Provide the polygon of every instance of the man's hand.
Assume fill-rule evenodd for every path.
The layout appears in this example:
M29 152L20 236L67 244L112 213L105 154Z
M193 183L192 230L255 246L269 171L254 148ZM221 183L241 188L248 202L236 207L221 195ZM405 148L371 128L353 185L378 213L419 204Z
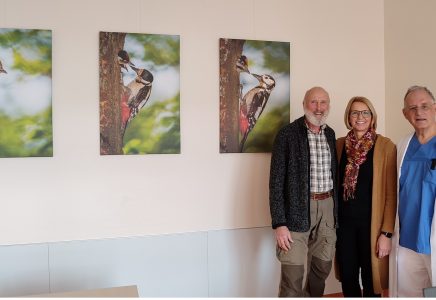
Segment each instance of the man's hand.
M292 244L293 242L290 231L289 230L286 226L280 226L275 229L275 232L277 244L280 248L286 251L289 251L291 246L291 242Z

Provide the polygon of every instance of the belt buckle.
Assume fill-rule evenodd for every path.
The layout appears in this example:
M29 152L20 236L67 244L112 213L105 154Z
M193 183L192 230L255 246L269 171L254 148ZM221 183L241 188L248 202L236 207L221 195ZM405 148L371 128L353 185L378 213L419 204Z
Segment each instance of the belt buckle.
M322 193L311 193L311 200L317 201L321 199L319 198Z
M332 192L330 189L329 191L320 193L311 193L310 196L311 200L323 200L328 198L332 196Z

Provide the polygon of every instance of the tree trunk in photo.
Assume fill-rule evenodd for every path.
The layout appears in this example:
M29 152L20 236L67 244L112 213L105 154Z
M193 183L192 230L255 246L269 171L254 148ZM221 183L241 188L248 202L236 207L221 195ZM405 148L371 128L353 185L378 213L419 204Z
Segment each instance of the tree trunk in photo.
M100 85L100 154L104 155L123 154L122 150L123 144L123 138L121 114L120 100L123 92L123 88L121 84L121 76L120 67L118 63L118 54L119 50L123 49L125 40L126 33L122 33L100 32L99 59Z
M240 152L239 139L239 89L240 83L239 74L236 68L236 63L242 54L243 46L246 40L224 39L220 39L220 45L219 49L220 57L220 85L219 89L220 97L220 153L235 153Z

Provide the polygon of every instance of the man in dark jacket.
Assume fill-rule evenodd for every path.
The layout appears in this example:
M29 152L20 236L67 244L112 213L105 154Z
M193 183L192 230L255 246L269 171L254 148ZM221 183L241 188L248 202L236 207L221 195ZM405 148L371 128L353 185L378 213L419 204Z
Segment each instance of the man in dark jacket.
M325 281L331 270L336 238L335 230L337 213L336 176L336 159L335 132L324 123L329 113L330 101L328 93L322 87L314 87L306 92L303 103L305 115L284 127L277 134L272 152L270 178L270 208L272 220L272 226L275 231L277 243L277 257L281 263L281 279L279 291L279 297L299 297L303 296L322 297L325 286ZM307 277L303 287L304 266L307 262Z

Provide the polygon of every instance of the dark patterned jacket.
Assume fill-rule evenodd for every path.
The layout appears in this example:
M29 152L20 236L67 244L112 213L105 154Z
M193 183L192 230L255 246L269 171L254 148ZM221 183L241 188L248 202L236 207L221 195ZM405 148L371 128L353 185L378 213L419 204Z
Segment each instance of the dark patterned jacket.
M307 232L310 228L310 162L309 145L304 116L282 128L276 136L272 152L271 163L269 188L270 208L273 229L286 225L290 231L299 232ZM337 223L337 159L335 141L335 132L327 125L324 130L331 153L331 169L334 189L334 193L333 197L335 205L334 213L335 219L335 225Z

